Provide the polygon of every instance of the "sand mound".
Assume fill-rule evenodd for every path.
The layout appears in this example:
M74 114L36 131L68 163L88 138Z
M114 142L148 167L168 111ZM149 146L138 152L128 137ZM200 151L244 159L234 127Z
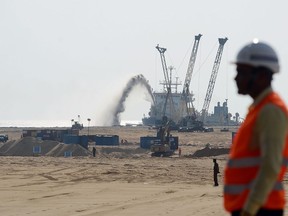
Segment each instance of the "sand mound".
M104 147L98 148L96 146L97 151L96 156L97 158L97 153L99 157L100 156L116 158L140 158L149 156L149 157L151 156L147 154L151 151L149 151L145 149L139 148L141 147L136 148L132 147L128 148L128 147L123 148L119 147Z
M220 155L229 154L229 150L231 149L227 148L212 148L208 146L207 145L204 149L198 150L191 156L194 157L203 157L216 156Z
M68 156L70 151L71 152L71 156L87 156L91 155L91 152L81 146L77 144L68 144L60 143L52 149L45 155L50 156L57 157L66 155L65 154L65 152Z
M10 141L1 146L0 147L0 156L27 156L44 155L56 157L60 156L64 156L65 152L71 152L71 156L87 156L92 154L87 150L81 146L76 144L66 144L60 143L56 141L44 140L46 141L39 140L33 137L27 137L14 141ZM41 149L40 153L35 153L35 148Z
M92 152L88 150L77 144L68 144L60 143L56 141L45 140L45 141L40 140L33 137L25 137L18 140L10 141L6 143L0 145L0 156L34 156L38 155L55 157L72 156L91 156ZM104 146L96 146L96 157L113 158L141 158L149 156L150 151L146 150L134 145L132 146L110 146L112 147ZM40 153L35 153L35 147L42 150Z

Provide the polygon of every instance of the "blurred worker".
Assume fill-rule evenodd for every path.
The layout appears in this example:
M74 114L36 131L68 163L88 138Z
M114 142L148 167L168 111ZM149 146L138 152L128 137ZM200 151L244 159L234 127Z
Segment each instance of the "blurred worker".
M247 116L238 131L231 147L228 163L225 169L224 203L225 209L233 215L249 216L254 215L260 216L265 215L273 216L282 215L285 204L285 196L282 182L285 172L288 159L288 141L287 137L288 113L287 108L283 101L279 96L272 88L271 83L274 74L279 72L279 62L276 52L267 44L254 40L253 42L243 47L237 55L237 59L235 63L237 67L237 74L235 78L239 94L248 95L253 99L253 103L249 108Z
M96 155L96 148L94 146L92 149L93 157L97 156Z
M214 182L214 186L218 186L219 185L218 182L218 174L220 173L219 170L219 166L216 160L217 159L213 159L214 164L213 169Z

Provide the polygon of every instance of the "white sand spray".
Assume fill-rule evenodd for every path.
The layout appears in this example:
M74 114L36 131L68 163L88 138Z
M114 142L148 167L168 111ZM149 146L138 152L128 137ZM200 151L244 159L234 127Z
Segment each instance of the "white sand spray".
M133 76L127 83L123 90L121 95L119 99L116 100L119 102L116 102L115 107L112 107L112 110L107 117L105 123L107 126L116 125L120 125L120 114L124 112L125 110L125 104L126 100L135 87L135 86L139 86L142 87L147 90L148 95L147 96L147 97L152 104L154 104L154 97L152 91L152 89L145 77L141 74L139 75Z

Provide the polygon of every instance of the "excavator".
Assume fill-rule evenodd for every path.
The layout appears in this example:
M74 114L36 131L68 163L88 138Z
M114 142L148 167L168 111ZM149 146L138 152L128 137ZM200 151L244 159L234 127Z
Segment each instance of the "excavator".
M160 126L158 129L157 134L157 138L151 146L150 149L152 153L151 152L151 156L162 157L168 157L173 155L175 150L178 149L178 143L173 139L175 139L170 133L170 127L171 121L164 117L162 121L163 121L163 126Z
M174 105L173 98L171 95L171 84L172 86L171 77L171 72L172 68L170 68L170 77L169 75L166 63L165 54L166 48L161 47L157 44L156 49L159 51L161 59L162 67L164 75L165 80L164 85L164 87L166 91L166 95L162 110L162 121L160 125L158 127L156 139L155 139L150 147L151 153L152 151L151 156L162 157L168 157L172 155L173 155L175 150L178 149L178 136L177 138L177 142L174 141L176 137L172 137L172 135L170 135L170 131L174 126L175 128L175 123L171 118L166 115L167 114L166 110L169 101L169 108L175 109ZM173 113L175 113L175 110L174 111Z

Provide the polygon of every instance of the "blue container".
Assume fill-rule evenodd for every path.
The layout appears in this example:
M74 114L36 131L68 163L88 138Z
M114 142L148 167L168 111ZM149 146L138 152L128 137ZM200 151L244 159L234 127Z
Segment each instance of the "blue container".
M87 149L88 149L88 136L80 136L68 134L66 135L64 135L64 143L67 144L78 144Z
M117 135L95 135L93 140L95 141L96 145L100 145L111 146L119 145L119 136Z
M67 134L67 135L64 136L64 143L67 144L80 144L80 136Z
M80 143L79 144L83 147L87 149L88 149L88 139L89 141L88 136L80 136Z

